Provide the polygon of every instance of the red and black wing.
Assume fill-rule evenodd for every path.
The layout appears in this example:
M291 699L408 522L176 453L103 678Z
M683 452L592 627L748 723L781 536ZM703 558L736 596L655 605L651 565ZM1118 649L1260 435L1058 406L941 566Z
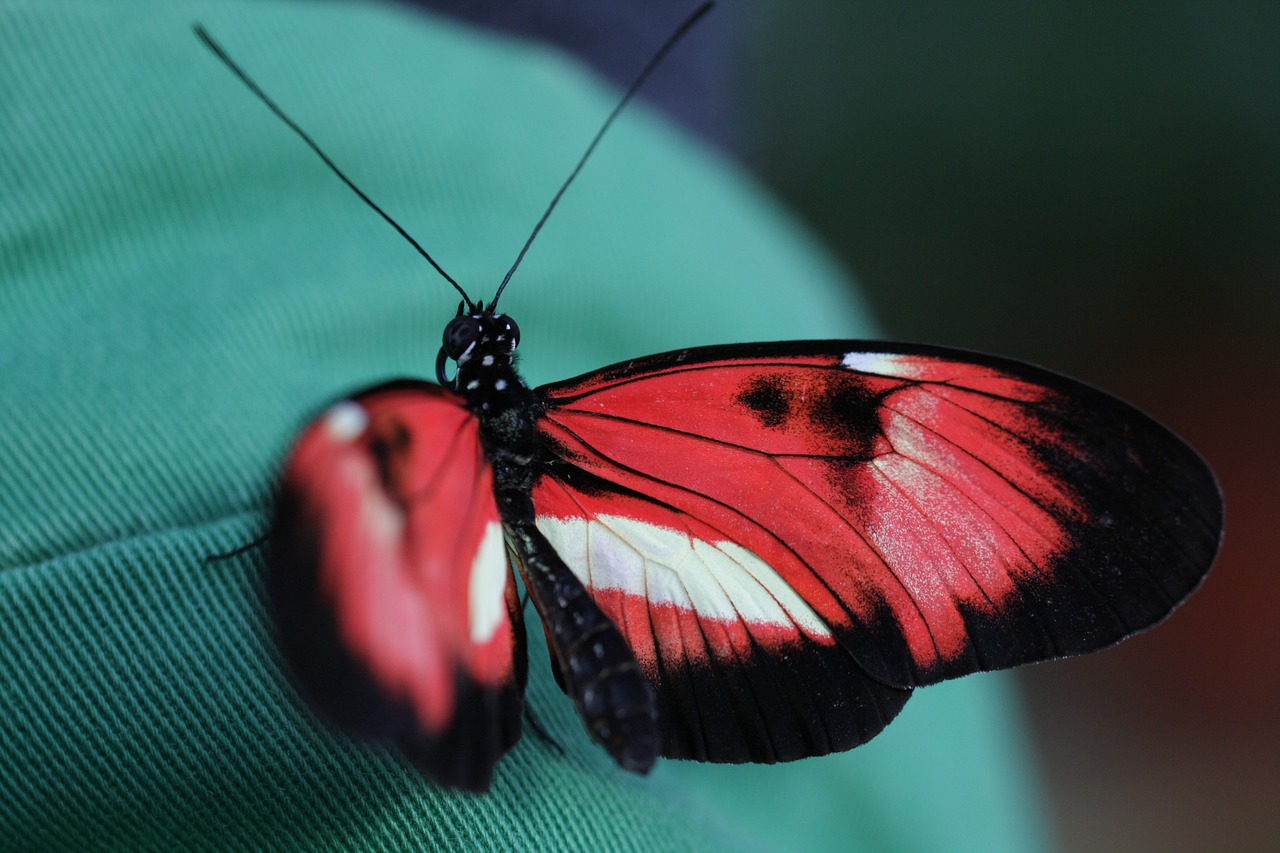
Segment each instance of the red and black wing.
M302 432L285 465L268 554L267 586L282 649L305 694L333 722L352 732L394 741L438 783L476 790L487 789L496 760L518 741L526 665L519 605L492 485L492 471L479 441L479 424L458 395L431 383L401 381L374 388L331 406Z
M658 692L666 755L716 761L777 761L846 749L874 736L900 709L912 688L955 676L1096 650L1160 621L1202 581L1216 553L1221 535L1222 503L1213 475L1193 449L1143 413L1084 384L1018 362L934 347L854 342L808 342L701 348L640 359L539 389L544 408L538 431L553 455L532 492L540 528L622 631Z

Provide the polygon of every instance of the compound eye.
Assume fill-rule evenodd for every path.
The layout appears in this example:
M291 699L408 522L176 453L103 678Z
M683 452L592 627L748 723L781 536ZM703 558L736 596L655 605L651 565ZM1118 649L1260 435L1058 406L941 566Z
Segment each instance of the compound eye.
M519 329L516 323L509 318L503 317L504 327L503 331L504 341L507 345L507 349L508 353L514 352L519 343L520 335Z
M457 316L447 324L443 334L443 350L450 359L457 360L477 341L481 334L481 324L474 318L470 316Z

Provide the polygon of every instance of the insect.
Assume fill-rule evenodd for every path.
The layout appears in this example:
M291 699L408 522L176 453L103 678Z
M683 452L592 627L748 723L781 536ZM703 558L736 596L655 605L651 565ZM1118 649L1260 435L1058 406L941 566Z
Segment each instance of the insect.
M435 383L401 379L361 391L330 406L302 431L284 465L270 534L267 584L280 644L302 690L325 717L350 732L393 741L435 783L477 791L487 790L498 760L520 737L527 660L518 574L544 626L556 676L592 736L624 769L644 773L662 756L720 762L777 762L850 749L877 735L917 688L961 675L1098 650L1162 620L1199 585L1216 556L1222 529L1222 500L1212 473L1196 452L1141 411L1081 383L1016 361L933 346L856 341L818 341L695 348L637 359L539 388L529 388L513 367L519 327L496 306L519 257L488 304L473 300L399 226L392 223L462 295L463 303L444 329ZM704 7L664 43L599 131L520 252L524 252L619 110ZM199 28L204 42L353 189L350 180Z

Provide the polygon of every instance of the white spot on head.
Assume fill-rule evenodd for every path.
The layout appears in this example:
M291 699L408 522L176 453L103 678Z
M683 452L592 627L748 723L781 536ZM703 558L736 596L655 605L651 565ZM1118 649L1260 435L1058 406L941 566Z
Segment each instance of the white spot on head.
M502 391L506 388L508 383L503 379L498 379L494 384L495 390Z
M471 640L478 644L486 642L502 623L502 617L505 612L505 590L507 571L504 539L502 525L497 521L490 521L486 527L471 565L468 581L468 610Z
M466 363L469 359L472 351L476 345L476 341L472 341L462 353L456 358L456 364L460 366Z
M346 400L335 404L328 409L324 416L324 427L334 440L344 443L349 442L361 435L368 426L369 420L367 412L357 402Z
M487 367L493 365L494 359L492 355L487 355L482 358L482 365Z
M480 384L478 380L470 380L466 386L466 390L476 390Z

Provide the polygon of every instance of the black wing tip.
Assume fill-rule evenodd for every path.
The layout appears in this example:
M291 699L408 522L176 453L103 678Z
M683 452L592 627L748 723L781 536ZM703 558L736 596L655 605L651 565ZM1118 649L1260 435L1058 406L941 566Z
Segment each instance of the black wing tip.
M715 763L783 763L851 750L872 740L898 716L913 690L888 684L871 677L841 645L813 645L803 649L780 650L774 654L756 646L749 658L718 667L698 666L666 674L660 700L664 757Z

